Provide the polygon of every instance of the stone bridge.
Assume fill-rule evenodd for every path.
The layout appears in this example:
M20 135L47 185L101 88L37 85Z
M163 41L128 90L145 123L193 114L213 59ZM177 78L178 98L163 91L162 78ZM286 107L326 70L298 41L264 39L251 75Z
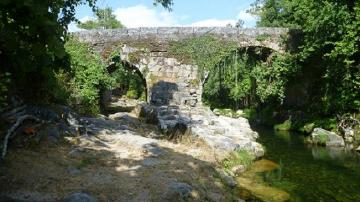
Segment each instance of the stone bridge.
M194 64L185 64L168 54L169 43L176 41L180 41L187 38L209 35L228 41L236 42L239 47L263 47L271 49L278 52L284 52L289 44L283 43L283 38L290 35L290 30L283 28L258 28L244 29L221 27L205 27L201 28L183 27L143 28L127 29L86 31L74 33L82 42L89 43L94 50L100 53L104 60L110 66L112 65L111 54L117 51L120 55L120 59L126 66L131 68L142 76L147 89L147 101L155 105L187 105L194 106L201 103L202 87L203 83L199 80L198 73L198 67Z

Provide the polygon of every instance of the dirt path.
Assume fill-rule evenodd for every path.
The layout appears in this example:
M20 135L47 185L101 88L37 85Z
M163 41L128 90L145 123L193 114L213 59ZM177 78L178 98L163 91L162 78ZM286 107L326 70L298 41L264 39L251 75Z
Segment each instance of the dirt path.
M93 134L75 137L67 137L62 141L56 144L49 144L43 143L34 147L22 148L11 148L4 165L0 167L0 201L12 199L16 201L58 201L73 193L85 193L95 198L99 201L233 201L238 200L232 194L228 187L224 186L214 168L216 161L212 151L199 145L189 144L177 144L164 140L154 139L161 136L156 129L143 124L129 113L126 118L113 118L119 120L89 119L89 128L92 128Z

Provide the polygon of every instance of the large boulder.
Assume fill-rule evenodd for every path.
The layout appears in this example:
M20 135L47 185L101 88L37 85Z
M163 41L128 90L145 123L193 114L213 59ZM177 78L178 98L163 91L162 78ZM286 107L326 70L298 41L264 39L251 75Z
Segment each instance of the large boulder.
M315 128L311 134L310 138L312 143L315 144L327 146L340 147L344 147L345 145L344 139L340 136L333 132L328 131L321 128Z
M190 196L191 198L191 193L193 189L189 184L180 182L171 182L168 186L167 190L164 193L162 197L162 201L186 201Z

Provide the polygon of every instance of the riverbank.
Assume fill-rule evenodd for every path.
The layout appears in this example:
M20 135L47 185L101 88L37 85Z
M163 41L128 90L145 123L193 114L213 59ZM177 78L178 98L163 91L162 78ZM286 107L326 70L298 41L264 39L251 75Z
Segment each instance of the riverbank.
M51 123L44 123L40 126L32 122L27 122L16 131L17 135L12 140L4 162L0 168L1 200L44 201L55 201L83 194L101 201L181 201L185 200L198 201L237 201L241 198L237 193L236 182L231 175L225 172L222 163L229 152L237 148L252 155L251 159L264 154L261 145L256 143L257 133L251 130L248 122L243 119L234 119L213 115L209 109L205 113L192 113L188 128L181 137L174 135L181 131L180 120L184 120L185 111L180 112L168 107L158 109L157 125L147 123L149 119L139 118L139 113L136 109L132 112L120 112L92 118L86 117L78 117L65 107L54 111L50 108L27 106L25 111L46 119L52 117ZM215 149L216 145L224 146ZM34 132L29 135L26 131ZM189 130L193 133L188 134Z

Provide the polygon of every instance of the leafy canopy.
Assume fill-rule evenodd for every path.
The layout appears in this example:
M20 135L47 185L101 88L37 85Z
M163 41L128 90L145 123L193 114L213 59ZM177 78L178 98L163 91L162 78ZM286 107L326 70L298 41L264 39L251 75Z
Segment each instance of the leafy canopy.
M54 79L54 71L69 69L70 65L64 46L68 33L68 24L76 20L75 15L75 7L86 4L96 11L96 0L28 0L24 1L12 0L0 0L0 75L4 75L7 71L11 76L11 85L21 92L21 95L29 100L39 100L44 99L45 95L51 95L52 91L49 85ZM172 0L155 0L154 3L159 4L169 9L172 4Z
M311 97L321 97L315 103L320 103L323 110L328 113L354 111L360 111L360 2L351 0L324 0L320 1L308 0L257 0L253 6L251 12L260 16L260 20L257 25L261 27L282 27L297 28L302 30L304 35L298 56L299 60L302 64L302 68L298 75L305 75L314 74L318 77L317 86L313 86L309 91L314 91Z
M91 30L89 29L109 29L124 28L124 26L121 22L117 20L115 14L114 16L113 11L111 8L107 7L108 8L101 9L97 9L95 13L96 17L96 19L94 20L89 20L85 22L81 23L81 22L77 25L79 28Z

